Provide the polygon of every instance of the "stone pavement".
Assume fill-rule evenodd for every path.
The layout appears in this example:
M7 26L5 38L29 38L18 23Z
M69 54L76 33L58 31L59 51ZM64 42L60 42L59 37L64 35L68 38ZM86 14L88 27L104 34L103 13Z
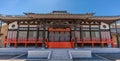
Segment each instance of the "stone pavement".
M26 52L30 50L41 50L39 51L44 50L91 50L93 54L94 53L120 53L120 48L85 48L71 49L64 49L66 48L62 49L49 49L35 48L0 48L0 53L8 53L6 52L13 53L19 53Z

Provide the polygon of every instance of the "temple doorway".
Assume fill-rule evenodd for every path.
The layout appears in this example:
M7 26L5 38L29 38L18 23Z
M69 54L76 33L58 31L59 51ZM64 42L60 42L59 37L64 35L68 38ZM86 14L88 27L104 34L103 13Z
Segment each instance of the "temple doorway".
M72 48L73 46L72 42L74 41L71 41L70 35L71 36L70 32L70 28L63 28L65 29L61 28L54 28L56 29L52 28L49 28L49 33L48 38L49 36L48 41L48 48Z

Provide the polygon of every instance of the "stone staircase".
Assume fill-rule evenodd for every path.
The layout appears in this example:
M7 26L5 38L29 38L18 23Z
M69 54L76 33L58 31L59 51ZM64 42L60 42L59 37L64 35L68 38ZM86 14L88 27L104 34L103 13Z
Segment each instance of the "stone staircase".
M57 49L59 50L53 50L52 52L51 59L56 60L69 60L70 59L69 55L68 50L63 50Z

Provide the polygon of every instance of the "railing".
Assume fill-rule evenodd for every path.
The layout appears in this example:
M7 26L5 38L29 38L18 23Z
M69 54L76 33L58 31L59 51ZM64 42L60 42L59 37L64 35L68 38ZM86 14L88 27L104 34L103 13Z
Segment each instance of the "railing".
M100 43L100 39L98 38L92 38L92 42L95 43Z
M5 38L4 43L4 47L6 47L8 45L13 44L16 49L18 43L19 44L25 44L25 47L27 47L27 44L37 44L35 45L39 44L42 44L42 40L44 39L40 38L38 40L35 38L29 38L28 40L24 38L18 38L18 42L16 39L17 38ZM92 38L92 40L88 39L81 39L77 38L76 41L77 39L77 44L83 44L81 45L86 44L91 44L93 48L95 44L101 44L101 45L103 48L105 44L110 45L113 47L115 47L117 43L114 43L116 42L112 39L103 38L100 42L99 38ZM49 47L49 44L48 39L45 39L45 43L46 47ZM72 48L74 48L74 39L71 39L70 43L71 43ZM60 43L60 42L59 41L59 43ZM83 47L84 47L84 46L83 45Z
M5 38L4 43L4 47L8 46L6 45L14 44L14 47L16 47L16 39L14 38Z
M42 39L40 38L39 37L38 42L36 38L28 38L30 39L22 38L18 38L18 42L16 39L17 38L5 38L4 42L4 46L5 48L8 44L10 44L8 45L13 44L16 49L18 43L19 44L24 44L26 48L27 46L27 44L33 44L37 45L38 44L42 44Z
M71 39L71 45L73 49L74 47L74 39Z
M46 47L51 48L74 48L74 40L72 38L70 41L64 42L65 41L61 42L57 41L59 42L49 42L47 38L45 41L45 43Z
M45 41L45 45L48 49L49 46L48 41L48 37Z
M102 38L101 42L99 38L92 38L92 40L88 39L90 38L86 39L88 38L84 39L86 38L82 39L78 38L75 40L77 40L77 44L91 44L93 48L95 44L101 44L101 45L103 48L105 44L110 45L113 47L117 46L116 45L115 41L113 39L107 38L109 39L105 38ZM83 45L83 47L84 47L84 46Z

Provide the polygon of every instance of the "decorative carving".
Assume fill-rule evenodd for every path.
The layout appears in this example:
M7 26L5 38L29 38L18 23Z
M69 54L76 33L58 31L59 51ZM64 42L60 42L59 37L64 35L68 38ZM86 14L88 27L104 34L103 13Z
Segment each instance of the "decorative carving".
M25 24L28 24L28 21L25 21Z

